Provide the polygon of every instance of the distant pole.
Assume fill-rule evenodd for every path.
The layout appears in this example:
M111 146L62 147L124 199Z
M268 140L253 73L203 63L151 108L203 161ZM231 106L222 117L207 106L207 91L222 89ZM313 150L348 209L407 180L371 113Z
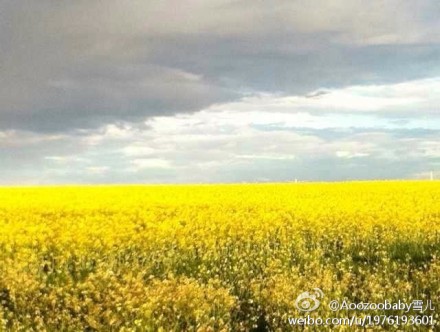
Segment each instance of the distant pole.
M434 179L434 175L432 170L430 173L430 180L433 181Z
M299 182L298 181L295 177L295 183Z

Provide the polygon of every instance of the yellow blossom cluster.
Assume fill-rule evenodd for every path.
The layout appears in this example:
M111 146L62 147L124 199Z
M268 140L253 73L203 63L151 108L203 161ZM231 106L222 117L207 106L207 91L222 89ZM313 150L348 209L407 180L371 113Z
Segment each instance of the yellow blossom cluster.
M309 315L316 317L348 317L348 312L329 310L328 303L333 299L355 302L412 301L431 301L438 310L430 313L439 321L440 302L440 183L435 181L384 181L376 182L208 185L14 187L0 188L0 331L252 331L281 331L292 330L315 331L365 331L360 327L334 326L323 327L305 326L300 328L289 326L289 317L305 316L294 304L299 294L319 287L325 295L320 307ZM369 330L396 330L395 326L370 326ZM414 326L399 326L397 330L414 331ZM438 323L421 331L439 331ZM391 313L364 311L358 315Z

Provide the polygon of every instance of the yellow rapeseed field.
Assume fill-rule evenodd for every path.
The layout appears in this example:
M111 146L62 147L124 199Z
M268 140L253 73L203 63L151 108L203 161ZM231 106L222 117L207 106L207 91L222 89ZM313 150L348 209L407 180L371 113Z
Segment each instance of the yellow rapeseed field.
M355 302L413 301L422 300L440 308L440 182L389 181L382 182L210 185L142 186L108 186L0 188L0 331L232 331L363 330L355 327L297 327L289 325L289 317L305 317L294 304L301 292L320 288L324 294L321 306L309 314L314 317L346 317L353 314L346 311L330 311L328 304L333 299ZM400 326L398 330L440 331L439 324L433 327ZM390 312L365 310L356 314L391 314ZM390 326L370 326L369 330L397 329ZM439 319L438 308L429 314Z

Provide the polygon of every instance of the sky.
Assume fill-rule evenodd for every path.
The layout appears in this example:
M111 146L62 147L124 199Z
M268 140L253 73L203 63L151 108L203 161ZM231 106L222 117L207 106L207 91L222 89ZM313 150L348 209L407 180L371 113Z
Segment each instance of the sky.
M148 1L84 0L62 1L0 0L0 185L124 183L190 183L300 181L335 181L381 179L428 179L431 173L440 179L440 4L437 0L329 0L296 1L228 0Z

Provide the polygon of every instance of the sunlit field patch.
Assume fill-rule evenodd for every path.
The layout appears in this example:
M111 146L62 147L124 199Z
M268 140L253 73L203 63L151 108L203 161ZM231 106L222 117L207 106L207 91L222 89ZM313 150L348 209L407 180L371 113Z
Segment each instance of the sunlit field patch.
M142 186L0 188L0 303L1 330L8 331L204 331L294 330L287 318L302 315L295 306L295 298L304 291L320 288L325 294L320 307L310 314L319 317L347 317L347 312L330 310L327 303L333 299L362 302L430 300L440 308L440 182L405 182L361 182L357 183ZM335 330L356 330L355 327L326 327ZM402 326L399 330L413 330L411 326ZM303 330L326 330L306 326ZM372 329L392 329L391 325Z

